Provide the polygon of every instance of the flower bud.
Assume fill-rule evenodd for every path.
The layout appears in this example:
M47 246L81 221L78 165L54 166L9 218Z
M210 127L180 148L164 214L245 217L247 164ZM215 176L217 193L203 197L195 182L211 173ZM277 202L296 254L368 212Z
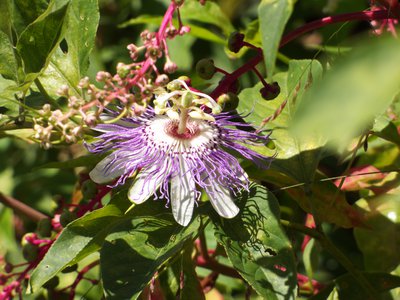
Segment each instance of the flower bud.
M40 237L50 237L52 230L52 226L51 219L47 218L46 218L39 220L37 227L37 231Z
M226 93L228 94L222 94L222 95L218 97L217 102L223 109L225 111L230 111L236 109L239 103L239 99L237 95L231 92Z
M280 93L280 87L278 83L276 82L274 82L270 85L265 86L259 90L262 96L265 100L272 100L276 98Z
M130 72L130 68L129 66L122 63L118 63L117 66L117 73L121 79L122 79L126 78L127 74L128 76Z
M176 72L177 68L178 68L176 64L170 60L168 58L166 62L164 65L164 72L171 74L172 73Z
M238 53L243 46L244 36L245 35L238 32L233 32L229 37L227 46L230 51L236 53Z
M169 81L168 75L164 74L159 74L161 75L158 75L155 81L156 85L161 86L162 86L166 85Z
M26 261L31 262L37 259L39 252L39 247L36 245L29 243L28 243L23 246L22 251L23 256Z
M183 35L190 32L191 28L190 30L190 27L185 25L186 26L182 26L180 29L178 34L181 35Z
M196 65L196 71L201 78L207 80L212 78L216 71L215 64L214 66L214 61L211 59L202 59L198 61Z
M92 199L97 193L97 188L96 184L92 181L91 180L87 180L85 181L84 181L81 187L81 191L85 199Z
M78 86L81 88L88 88L90 83L89 78L90 77L85 76L87 77L82 78L79 83Z
M65 227L70 223L76 219L77 219L77 216L75 212L72 212L68 210L65 210L60 216L60 223L62 227Z

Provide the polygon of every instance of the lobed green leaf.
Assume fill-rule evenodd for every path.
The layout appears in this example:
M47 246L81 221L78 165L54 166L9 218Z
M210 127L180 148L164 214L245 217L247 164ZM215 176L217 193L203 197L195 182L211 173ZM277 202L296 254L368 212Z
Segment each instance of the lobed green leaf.
M235 268L252 287L263 297L267 299L295 299L297 292L296 266L292 247L289 241L280 225L280 214L278 200L261 185L252 184L248 192L244 192L236 202L241 209L239 216L232 219L222 219L213 214L212 220L216 228L215 236L224 247L230 260Z

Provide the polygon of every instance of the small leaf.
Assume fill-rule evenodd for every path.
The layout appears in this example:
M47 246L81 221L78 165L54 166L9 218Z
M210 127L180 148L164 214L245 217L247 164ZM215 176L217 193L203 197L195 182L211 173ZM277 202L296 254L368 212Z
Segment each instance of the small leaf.
M13 48L8 37L4 32L0 31L0 75L3 75L3 77L10 79L16 80L17 76L17 65L15 57Z
M294 1L292 0L262 0L258 9L258 14L260 22L260 28L262 40L264 58L268 76L271 80L274 73L275 62L282 34L293 9Z
M216 229L215 235L218 240L224 247L230 260L235 268L252 287L263 297L267 299L296 299L297 287L296 268L292 246L280 225L280 218L279 205L277 199L262 186L256 184L252 184L247 194L245 191L237 201L237 203L241 209L240 215L232 219L222 219L214 213L211 217Z
M220 6L216 3L209 1L202 5L197 1L188 1L181 7L180 12L183 20L187 20L204 23L216 26L222 30L223 34L227 37L235 30L229 19L221 10Z
M24 69L26 74L31 73L39 73L48 63L51 54L59 43L64 22L69 2L59 8L53 11L52 5L38 18L25 29L21 34L16 47L24 63Z

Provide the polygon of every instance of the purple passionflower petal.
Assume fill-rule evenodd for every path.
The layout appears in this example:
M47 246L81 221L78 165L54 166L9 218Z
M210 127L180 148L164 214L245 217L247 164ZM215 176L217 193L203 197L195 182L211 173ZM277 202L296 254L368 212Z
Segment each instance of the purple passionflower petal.
M240 210L235 204L233 198L243 189L248 189L249 181L245 172L235 157L225 150L231 150L235 151L244 157L253 161L260 167L267 168L271 159L243 146L247 144L265 144L268 140L268 136L262 136L250 131L244 131L235 127L244 128L245 124L235 121L236 116L225 112L214 116L216 122L189 118L186 132L182 134L177 133L178 121L163 115L156 115L151 108L139 117L125 118L114 124L99 124L95 129L102 132L97 141L89 145L89 151L96 153L113 152L98 163L89 175L94 182L102 184L118 178L115 185L124 184L126 179L139 171L133 184L128 191L128 199L137 204L144 203L152 194L157 198L166 198L171 204L174 217L179 224L185 226L190 222L195 204L201 194L199 188L204 189L208 195L212 205L219 215L225 218L234 218Z

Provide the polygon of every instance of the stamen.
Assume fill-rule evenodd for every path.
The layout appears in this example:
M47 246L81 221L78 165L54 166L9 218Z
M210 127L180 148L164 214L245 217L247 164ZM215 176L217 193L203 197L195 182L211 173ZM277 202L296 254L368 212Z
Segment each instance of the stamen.
M188 109L184 108L181 108L180 119L177 132L180 135L184 134L186 131L187 127L187 123L189 115L188 113Z

